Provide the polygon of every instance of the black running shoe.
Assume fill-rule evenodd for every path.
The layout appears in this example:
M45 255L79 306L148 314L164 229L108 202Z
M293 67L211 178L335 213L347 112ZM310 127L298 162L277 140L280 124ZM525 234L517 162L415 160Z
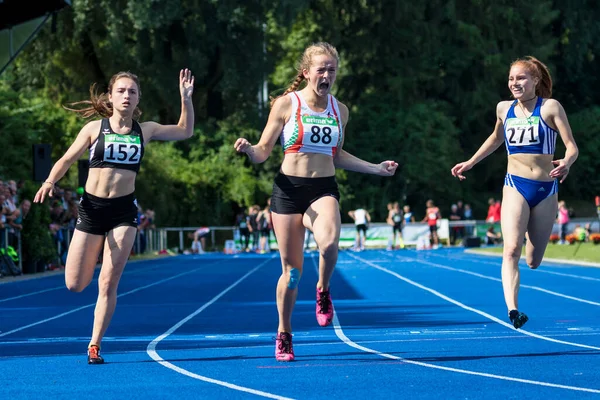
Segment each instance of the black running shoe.
M515 309L516 310L511 310L509 313L509 318L513 325L515 329L519 329L520 328L528 321L528 317L523 313Z
M104 363L104 359L100 356L99 351L100 350L98 346L97 345L93 345L88 348L88 364L102 364Z

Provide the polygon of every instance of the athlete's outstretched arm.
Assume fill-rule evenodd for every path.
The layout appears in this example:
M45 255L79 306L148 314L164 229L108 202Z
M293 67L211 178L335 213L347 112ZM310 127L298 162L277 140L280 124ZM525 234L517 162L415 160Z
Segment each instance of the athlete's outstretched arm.
M143 123L142 127L145 138L147 141L151 140L172 141L188 139L193 136L194 120L195 119L192 98L194 81L194 77L189 69L180 70L179 82L179 86L181 98L181 113L179 121L177 125L162 125L152 121Z
M391 161L384 161L379 164L373 164L356 157L342 149L338 151L334 160L335 167L351 171L384 176L393 176L398 166L397 162Z
M291 99L287 96L282 96L276 100L269 115L267 123L262 133L260 140L256 145L252 146L248 140L244 138L238 138L234 145L236 151L242 153L246 153L253 163L262 163L269 157L275 144L281 133L286 122L289 118L291 107Z
M349 118L349 109L343 104L338 102L344 130L344 134L338 150L334 158L334 163L335 167L356 172L387 176L393 176L398 166L397 162L391 161L384 161L379 164L370 163L352 155L343 149L343 146L346 136L345 132Z
M504 131L502 118L504 108L501 103L498 103L496 112L497 114L496 123L492 133L480 147L476 153L468 160L455 165L451 170L452 175L462 180L467 178L462 174L469 170L478 163L492 153L504 143Z
M563 159L554 160L553 163L556 167L549 173L550 177L559 178L561 183L565 180L569 172L570 167L576 160L578 156L578 148L573 137L571 129L564 109L558 101L552 99L548 99L545 106L549 107L553 122L557 129L566 148L565 155Z
M67 151L53 166L48 177L36 194L34 198L34 203L40 203L44 201L47 196L53 197L54 184L60 180L68 170L72 164L76 162L81 156L91 145L92 132L99 132L100 128L100 121L91 121L82 128L74 142L71 145Z

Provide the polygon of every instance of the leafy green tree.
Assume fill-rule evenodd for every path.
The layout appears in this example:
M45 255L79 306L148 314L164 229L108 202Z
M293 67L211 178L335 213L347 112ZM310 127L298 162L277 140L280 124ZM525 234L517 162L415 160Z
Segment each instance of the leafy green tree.
M474 154L494 127L496 102L509 99L506 78L511 61L532 54L550 66L555 84L555 96L566 108L581 154L561 192L561 198L588 198L598 189L596 155L600 141L596 120L600 89L596 63L599 10L588 0L579 3L566 0L515 3L511 0L457 0L417 2L346 0L293 1L255 0L196 1L192 0L78 0L60 13L55 34L47 26L0 79L0 125L5 151L0 153L0 176L27 179L31 170L31 144L52 143L54 160L63 154L85 122L62 108L63 104L87 98L90 84L96 81L103 90L112 74L124 69L137 73L141 82L143 119L175 124L180 114L176 75L181 68L190 66L196 77L195 93L196 127L193 139L175 143L151 143L135 189L142 206L156 209L158 225L232 224L236 207L265 202L282 159L279 146L264 164L254 165L231 149L236 137L244 136L256 144L269 112L266 97L279 95L296 75L295 67L304 48L315 41L329 41L337 47L342 61L333 94L351 109L344 148L371 163L393 158L401 164L396 177L380 178L337 170L344 210L364 205L378 221L384 219L387 201L407 202L419 215L427 199L433 198L443 210L460 198L473 205L476 217L485 213L487 197L499 197L506 164L505 151L499 150L470 172L467 180L459 183L450 176L450 167ZM77 183L76 170L72 168L62 184L73 187Z

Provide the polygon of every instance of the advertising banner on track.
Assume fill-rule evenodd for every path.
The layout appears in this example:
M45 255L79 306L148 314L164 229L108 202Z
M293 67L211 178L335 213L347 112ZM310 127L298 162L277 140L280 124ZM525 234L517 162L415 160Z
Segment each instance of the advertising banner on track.
M365 248L384 248L391 244L393 236L393 231L390 225L383 223L372 223L367 230ZM418 223L408 223L403 229L403 240L405 246L416 246L418 242L419 237L429 237L430 232L428 224ZM356 227L352 224L343 224L341 229L339 246L342 248L350 248L355 246L356 238ZM447 219L438 220L438 234L440 241L446 243L449 239L449 227ZM313 237L307 231L305 238L305 243L309 249L316 249L316 244ZM277 249L277 243L273 234L270 241L271 249Z

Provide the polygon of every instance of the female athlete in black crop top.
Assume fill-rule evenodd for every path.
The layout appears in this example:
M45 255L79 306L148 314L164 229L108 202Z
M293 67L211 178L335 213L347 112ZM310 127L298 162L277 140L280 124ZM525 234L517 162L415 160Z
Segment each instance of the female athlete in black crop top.
M87 149L90 154L90 167L84 193L80 201L77 225L69 249L65 269L66 286L70 291L80 292L91 282L98 257L104 245L103 263L99 279L99 294L96 306L92 337L88 347L88 364L102 364L104 359L99 355L101 341L107 329L115 309L118 284L136 237L137 227L137 206L134 194L135 181L144 152L144 146L151 140L180 140L189 138L193 135L194 115L192 100L194 78L189 69L179 71L179 84L182 106L178 125L162 125L155 122L138 123L135 119L141 114L137 107L141 94L137 76L128 72L121 72L111 77L107 93L99 95L92 89L91 100L75 103L74 105L88 104L86 108L72 109L87 118L98 115L105 118L87 123L63 157L57 161L46 180L35 196L34 202L41 203L48 196L52 196L55 182L62 178L72 164L80 158Z

